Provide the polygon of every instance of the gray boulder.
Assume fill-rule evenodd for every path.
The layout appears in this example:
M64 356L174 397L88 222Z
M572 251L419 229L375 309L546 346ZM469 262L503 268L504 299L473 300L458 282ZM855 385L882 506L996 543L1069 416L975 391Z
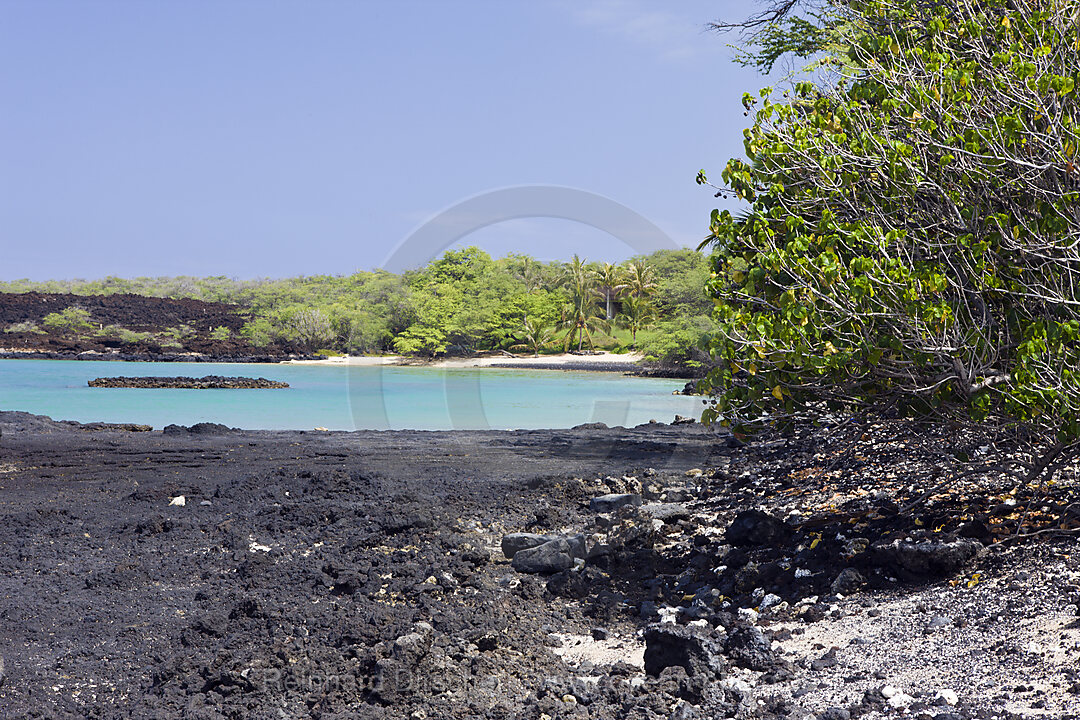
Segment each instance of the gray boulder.
M566 536L563 538L569 543L572 558L577 559L586 559L588 555L587 552L585 534L576 534L578 535Z
M583 559L587 558L585 536L581 534L569 536L545 535L521 532L523 533L510 533L502 538L501 547L503 553L507 558L512 560L518 552L531 549L552 541L562 539L569 543L571 556L576 559Z
M573 550L569 541L563 538L557 538L534 547L518 551L513 557L512 566L516 571L526 573L554 573L569 569L574 565Z
M505 535L501 542L501 548L503 553L507 558L512 560L515 555L520 551L536 547L552 540L556 539L556 536L532 533L518 532Z
M632 506L636 507L642 505L642 498L640 494L630 493L624 494L609 494L592 498L590 502L590 508L593 512L602 513L606 513L613 512L625 506Z

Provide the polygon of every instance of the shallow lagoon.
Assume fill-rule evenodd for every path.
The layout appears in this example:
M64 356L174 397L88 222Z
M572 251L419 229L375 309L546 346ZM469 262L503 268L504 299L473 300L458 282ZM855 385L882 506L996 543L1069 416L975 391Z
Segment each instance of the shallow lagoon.
M416 367L185 363L126 363L101 361L5 360L0 361L0 409L26 411L63 420L142 423L159 428L171 423L190 425L199 422L215 422L248 429L415 429L419 430L564 428L588 422L632 426L654 419L669 423L675 414L700 415L700 399L673 394L685 381L629 377L619 373L496 369L445 369ZM88 379L116 376L191 376L218 375L260 377L287 382L292 387L284 390L164 390L88 388Z

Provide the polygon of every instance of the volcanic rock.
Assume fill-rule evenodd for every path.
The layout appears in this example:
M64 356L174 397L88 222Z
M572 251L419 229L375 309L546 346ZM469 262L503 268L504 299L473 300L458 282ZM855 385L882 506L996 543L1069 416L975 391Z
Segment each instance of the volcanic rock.
M644 635L646 645L644 660L646 673L653 676L659 676L667 667L682 667L689 676L722 677L727 670L720 641L699 627L681 626L670 623L653 624L646 628Z
M759 510L745 510L738 514L727 529L726 536L728 542L736 546L756 546L777 545L786 542L791 536L792 528L781 520Z
M511 533L504 536L501 542L501 549L506 558L512 560L519 551L536 547L552 540L557 539L556 536L521 532L517 533Z
M565 538L557 538L537 546L516 552L512 561L513 568L519 572L528 573L554 573L569 569L574 565L573 551L570 543Z
M956 573L984 549L982 544L974 540L964 538L950 541L928 541L916 542L897 540L887 543L876 543L870 547L872 562L877 566L892 572L908 580L938 578Z
M830 587L832 594L838 594L849 595L857 591L866 581L865 577L857 570L853 568L844 568L833 581Z
M288 383L259 378L212 376L199 378L187 377L129 377L123 376L99 378L88 381L88 386L95 388L181 389L284 389L289 387Z
M751 626L736 627L731 631L724 645L724 651L735 665L752 670L765 671L773 669L776 664L776 658L771 648L771 644L759 628Z
M609 494L592 498L590 502L590 508L593 512L602 513L614 512L620 508L628 505L636 507L642 505L642 498L640 494L632 493L624 493L622 494Z
M162 432L166 435L205 435L209 436L230 434L238 431L218 423L201 422L189 427L172 424L164 427Z

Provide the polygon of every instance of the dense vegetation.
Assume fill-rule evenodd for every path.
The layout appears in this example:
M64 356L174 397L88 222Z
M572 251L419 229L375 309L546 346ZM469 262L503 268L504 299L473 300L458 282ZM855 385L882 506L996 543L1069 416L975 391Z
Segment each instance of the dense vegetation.
M792 21L776 15L758 56L771 63L769 52L795 49L816 59L816 76L778 97L768 89L744 99L755 125L745 132L746 160L731 160L717 189L744 199L751 206L743 216L713 212L710 294L717 300L719 327L711 345L720 363L708 381L718 396L713 415L741 425L820 415L834 409L889 408L917 415L1002 419L1056 435L1060 444L1080 437L1080 171L1074 163L1079 146L1080 4L1074 0L959 0L945 4L902 0L846 0L825 14ZM814 44L799 49L791 42L799 22L815 22Z
M203 278L183 277L0 283L0 292L68 292L81 295L133 294L157 297L188 298L241 305L252 315L239 334L259 347L281 339L310 350L356 353L399 353L425 356L492 350L538 353L556 350L604 348L622 351L637 348L662 361L695 364L705 359L697 347L711 333L711 304L703 289L710 274L704 255L692 250L662 251L621 264L590 263L576 257L568 263L542 262L520 254L493 260L487 253L472 247L449 251L420 270L397 275L383 271L361 272L346 276L320 276L273 280L240 281L222 277ZM91 319L80 308L74 307L44 319L44 331L73 333L89 331ZM28 333L37 328L7 328ZM113 334L125 332L124 328L109 328ZM219 329L227 340L228 328Z

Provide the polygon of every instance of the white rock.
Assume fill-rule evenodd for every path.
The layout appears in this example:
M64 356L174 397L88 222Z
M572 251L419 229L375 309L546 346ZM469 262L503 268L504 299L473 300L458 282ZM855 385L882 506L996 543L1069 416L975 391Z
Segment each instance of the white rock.
M941 700L945 704L952 706L957 704L959 699L957 693L950 689L943 689L938 691L936 698Z
M729 676L720 682L720 686L733 692L743 698L751 697L752 693L752 688L748 683L740 679Z
M765 609L777 605L781 602L781 598L775 594L769 593L764 596L760 603L760 608Z
M909 707L914 701L913 697L902 692L898 692L898 693L889 698L888 701L889 706L895 709L901 709Z
M175 497L170 500L169 505L172 506L184 507L186 504L186 500L185 496L181 495Z
M806 569L801 568L797 568L794 575L796 579L799 579L812 576L812 572Z
M889 685L884 685L880 690L881 694L886 698L891 698L895 696L901 692L893 686Z
M738 611L738 616L751 624L756 624L758 620L759 614L756 610L745 608L740 608Z
M256 552L270 552L271 548L268 546L260 544L255 541L251 541L249 545L249 551L253 553Z
M200 506L211 506L212 502L208 500L203 500L200 502Z
M1025 647L1026 652L1033 654L1041 654L1043 650L1042 646L1038 643L1034 641L1028 643Z

